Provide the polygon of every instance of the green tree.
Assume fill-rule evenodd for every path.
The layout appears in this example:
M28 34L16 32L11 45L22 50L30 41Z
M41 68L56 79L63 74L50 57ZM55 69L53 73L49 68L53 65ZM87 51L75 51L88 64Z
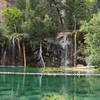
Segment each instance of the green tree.
M94 14L92 19L88 22L83 22L83 25L81 26L81 30L87 32L86 36L85 37L85 42L87 43L87 47L86 52L87 50L88 55L86 59L88 63L92 63L91 64L99 67L100 65L100 13L96 13L98 14Z
M56 26L54 22L52 20L48 15L45 15L44 18L38 17L40 16L35 15L35 11L31 10L29 12L29 16L27 20L25 22L24 21L22 25L23 33L28 33L33 41L34 38L34 41L41 41L45 38L51 37L55 36L56 30Z
M20 32L20 26L22 21L23 15L23 14L19 9L15 8L7 8L7 9L3 11L3 13L5 17L5 22L9 31L13 33L15 33L16 31L16 33Z
M60 30L61 27L63 22L62 21L61 15L60 12L61 8L60 10L61 6L61 2L57 2L57 0L17 0L16 4L17 8L18 8L23 11L23 14L24 12L25 16L28 16L28 12L30 12L27 10L31 10L35 11L35 15L36 15L42 18L46 15L51 16L49 17L53 19L51 20L55 23L59 30Z
M94 2L89 1L91 0L67 0L66 5L66 16L65 20L67 28L70 30L79 29L80 27L80 21L85 20L87 20L92 16L90 15L94 13L92 13L93 7L96 1Z
M94 6L96 5L97 1L95 0L17 0L17 7L22 10L26 12L23 12L27 15L29 9L34 10L37 16L41 17L45 17L43 16L46 15L46 14L50 16L56 25L59 31L60 29L60 31L68 29L69 30L79 29L80 25L80 21L83 20L89 20L87 19L91 18L91 14L95 13L94 12Z

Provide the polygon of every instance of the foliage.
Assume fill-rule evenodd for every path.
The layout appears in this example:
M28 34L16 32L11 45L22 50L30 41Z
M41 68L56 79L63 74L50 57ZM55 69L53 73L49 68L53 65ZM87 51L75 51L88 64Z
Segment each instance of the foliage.
M8 33L8 32L4 26L1 26L0 29L0 36L4 35L2 34L4 33Z
M86 0L86 2L91 3L93 3L97 1L95 0Z
M48 15L44 15L43 17L39 16L37 16L36 11L29 9L27 13L27 17L26 16L26 14L23 15L23 14L22 11L16 8L12 9L13 8L7 8L3 13L6 18L6 21L5 21L7 25L8 31L9 29L11 33L17 33L21 32L29 34L32 41L34 40L35 41L40 41L45 38L47 37L51 37L55 35L56 31L56 26L54 22L52 21L52 17L51 19ZM22 22L23 16L27 18L24 21L23 19L23 23L20 22Z
M10 33L9 32L4 26L1 26L0 29L0 45L5 46L3 45L7 44L8 40L7 36L5 36L6 33Z
M36 40L39 41L47 37L50 37L55 35L56 29L55 23L53 22L51 18L47 15L44 16L44 18L42 18L38 16L35 15L35 11L31 10L29 11L29 15L26 21L24 23L23 21L22 28L24 33L30 33L28 34L32 37L31 38L33 37L33 39L36 39L35 42Z
M27 3L26 0L17 0L17 7L23 11L25 11L25 13L27 13L29 9L34 10L37 16L41 17L45 17L43 16L46 15L51 16L49 17L53 19L52 20L56 25L58 30L62 31L63 29L67 30L66 29L70 30L79 29L80 25L80 21L83 20L90 18L92 13L94 12L90 9L95 9L97 8L93 8L96 3L96 0L69 0L65 1L59 0L27 0Z
M23 17L23 14L19 9L15 8L7 8L7 9L3 11L3 13L5 17L5 22L7 26L8 30L10 30L12 32L19 32L20 28L20 24Z
M16 0L15 5L18 9L22 10L22 11L26 9L26 0Z
M92 19L88 22L83 22L83 24L81 28L81 30L88 32L88 34L86 34L85 39L87 41L85 41L87 44L87 49L86 50L88 54L87 61L87 62L92 64L96 66L100 66L100 13L96 13L98 14L94 14Z
M66 17L65 21L68 28L68 29L72 30L76 29L75 30L80 28L80 21L85 20L87 20L91 18L91 14L94 13L92 11L94 6L96 2L95 0L94 1L94 3L93 1L91 5L91 0L67 0L66 4L67 6L65 10L66 10Z

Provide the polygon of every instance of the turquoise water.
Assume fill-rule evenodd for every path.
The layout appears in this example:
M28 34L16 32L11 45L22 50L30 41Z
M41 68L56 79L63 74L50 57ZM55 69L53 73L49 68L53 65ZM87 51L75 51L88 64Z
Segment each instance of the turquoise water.
M59 96L61 96L65 98L65 100L100 100L100 77L86 76L52 76L42 76L26 75L27 76L21 75L0 75L0 100L48 100L43 98L46 98L44 97L56 95ZM11 68L10 71L12 70ZM54 100L53 98L52 100ZM14 72L14 69L13 70Z

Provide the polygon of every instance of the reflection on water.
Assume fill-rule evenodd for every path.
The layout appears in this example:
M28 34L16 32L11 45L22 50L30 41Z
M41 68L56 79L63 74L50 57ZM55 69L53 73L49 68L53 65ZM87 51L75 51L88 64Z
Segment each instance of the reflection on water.
M37 76L29 75L26 76L24 86L23 85L23 75L5 75L5 80L2 78L4 78L3 75L0 75L0 100L42 100L49 97L50 99L50 96L58 98L62 98L62 100L96 100L100 100L100 87L99 82L100 84L100 79L99 77L87 76L89 77L68 76L42 76L42 79L41 76ZM40 84L41 82L41 86Z

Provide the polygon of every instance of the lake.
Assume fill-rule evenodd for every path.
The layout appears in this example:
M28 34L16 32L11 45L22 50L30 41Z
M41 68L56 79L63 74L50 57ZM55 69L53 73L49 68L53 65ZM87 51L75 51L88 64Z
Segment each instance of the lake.
M24 75L26 74L20 75L11 75L1 74L0 77L0 100L57 100L55 99L45 99L55 96L65 98L60 100L100 100L100 77L98 76L64 76L56 75L58 76L46 75ZM0 68L1 71L6 71L6 72L10 71L11 72L15 71L18 72L22 72L23 70L23 68ZM28 71L26 72L35 72L40 70L36 69L37 70L31 68L26 70Z

